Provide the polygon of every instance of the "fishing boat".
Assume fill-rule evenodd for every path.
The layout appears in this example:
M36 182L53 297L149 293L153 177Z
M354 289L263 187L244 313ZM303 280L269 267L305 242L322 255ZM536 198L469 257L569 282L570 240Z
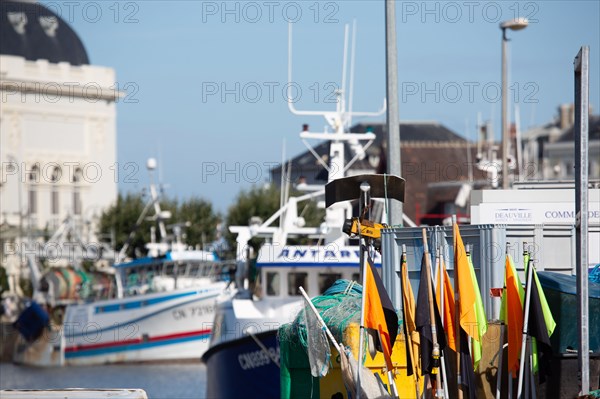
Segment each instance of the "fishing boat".
M201 357L207 368L207 397L231 398L246 397L250 391L254 397L280 398L278 327L292 321L302 306L303 301L299 288L303 287L310 296L321 295L338 279L359 281L360 250L358 243L352 243L343 232L345 221L352 217L352 204L348 201L338 203L326 208L324 222L317 226L307 227L303 218L298 215L299 202L321 199L325 195L324 185L302 184L296 188L305 190L307 194L285 198L280 209L264 222L257 221L249 226L230 226L230 231L237 234L237 249L238 265L248 265L247 249L249 241L257 236L267 241L260 249L255 264L259 272L259 288L254 292L244 288L249 284L242 284L237 290L218 299L213 332L208 351ZM298 115L323 116L331 129L323 132L311 132L308 125L303 126L300 137L327 173L327 183L342 177L353 163L365 157L365 150L375 139L374 133L353 133L349 131L353 116L377 116L385 113L385 104L379 112L352 112L352 92L349 96L350 109L346 109L345 76L342 87L337 93L336 111L297 111L292 102L287 103L291 112ZM321 156L311 146L308 140L323 140L329 144L329 152ZM302 245L291 245L290 240L301 238L309 243ZM377 253L373 261L380 268L381 258ZM292 174L290 168L281 175ZM287 75L291 82L291 66ZM288 55L291 61L291 49ZM273 224L279 219L279 225Z
M218 300L213 333L209 348L202 358L207 367L207 397L233 398L242 397L248 391L261 398L280 398L279 362L280 350L277 334L279 327L293 320L304 303L299 291L300 286L305 287L311 296L321 295L338 279L359 281L359 246L312 245L296 246L266 244L260 250L256 267L260 270L261 290L256 296L242 289L237 291L235 296ZM375 260L377 268L381 266L381 260L379 256ZM231 378L235 380L235 384L230 383Z
M136 288L147 286L144 294L132 294L113 299L67 306L64 318L63 333L65 338L64 353L65 362L70 365L191 359L199 360L208 345L214 311L214 301L227 285L221 278L221 266L213 259L207 259L206 253L194 254L172 251L160 259L146 258L114 265L117 276L140 274L147 274L137 284L126 286L128 292L135 292Z
M183 360L199 360L208 347L216 299L228 286L225 262L220 261L214 251L189 249L181 240L181 228L176 232L174 240L168 241L164 222L165 214L160 208L156 187L152 184L150 188L151 198L139 220L144 220L146 211L154 207L161 237L159 243L154 239L147 244L148 256L128 261L123 260L127 245L122 249L115 263L95 275L70 268L53 268L42 275L34 296L42 306L29 307L14 324L21 333L20 341L15 347L14 362L38 365L84 365L129 362ZM31 267L36 267L35 262L29 262ZM41 275L38 270L32 275Z

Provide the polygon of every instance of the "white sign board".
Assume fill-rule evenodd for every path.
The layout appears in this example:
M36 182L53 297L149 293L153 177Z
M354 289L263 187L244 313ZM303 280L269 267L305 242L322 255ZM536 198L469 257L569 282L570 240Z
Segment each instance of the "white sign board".
M479 205L479 218L478 223L483 224L566 224L573 225L575 222L575 203L551 203L483 203ZM589 202L588 219L590 224L600 224L600 203Z

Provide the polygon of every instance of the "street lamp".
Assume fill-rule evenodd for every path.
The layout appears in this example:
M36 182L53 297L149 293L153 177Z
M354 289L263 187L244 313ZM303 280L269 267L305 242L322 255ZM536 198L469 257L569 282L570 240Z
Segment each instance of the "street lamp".
M506 35L506 29L517 30L522 30L528 26L528 20L525 18L516 18L499 23L502 31L502 83L501 81L502 89L502 111L501 129L502 135L502 173L503 189L508 189L509 187L508 167L509 151L509 140L507 114L507 69L506 52L508 39Z

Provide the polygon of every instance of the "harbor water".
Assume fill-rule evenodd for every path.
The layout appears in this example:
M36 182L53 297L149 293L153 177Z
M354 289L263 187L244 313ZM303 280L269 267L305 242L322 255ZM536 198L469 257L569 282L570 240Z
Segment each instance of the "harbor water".
M206 398L206 369L204 365L199 363L171 364L111 365L101 366L73 367L41 368L14 365L10 363L0 363L0 389L47 389L70 388L137 388L144 389L150 399L187 399Z

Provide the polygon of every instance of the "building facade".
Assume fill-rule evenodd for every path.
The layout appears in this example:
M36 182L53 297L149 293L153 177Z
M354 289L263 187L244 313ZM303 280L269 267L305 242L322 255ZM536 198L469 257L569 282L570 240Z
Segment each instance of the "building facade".
M555 120L543 126L533 128L523 134L523 153L522 180L527 181L543 180L554 181L573 181L575 177L575 143L574 110L573 104L563 104L558 109L558 114ZM600 181L600 116L592 114L591 109L588 124L588 156L589 162L588 167L589 179L593 181Z
M64 20L41 4L30 2L0 1L1 34L0 49L0 153L2 164L0 195L0 222L4 237L51 235L62 222L69 217L75 222L84 238L93 239L95 230L94 223L103 210L117 199L118 166L116 162L116 103L120 95L115 86L115 71L111 68L91 65L86 51L80 39Z

